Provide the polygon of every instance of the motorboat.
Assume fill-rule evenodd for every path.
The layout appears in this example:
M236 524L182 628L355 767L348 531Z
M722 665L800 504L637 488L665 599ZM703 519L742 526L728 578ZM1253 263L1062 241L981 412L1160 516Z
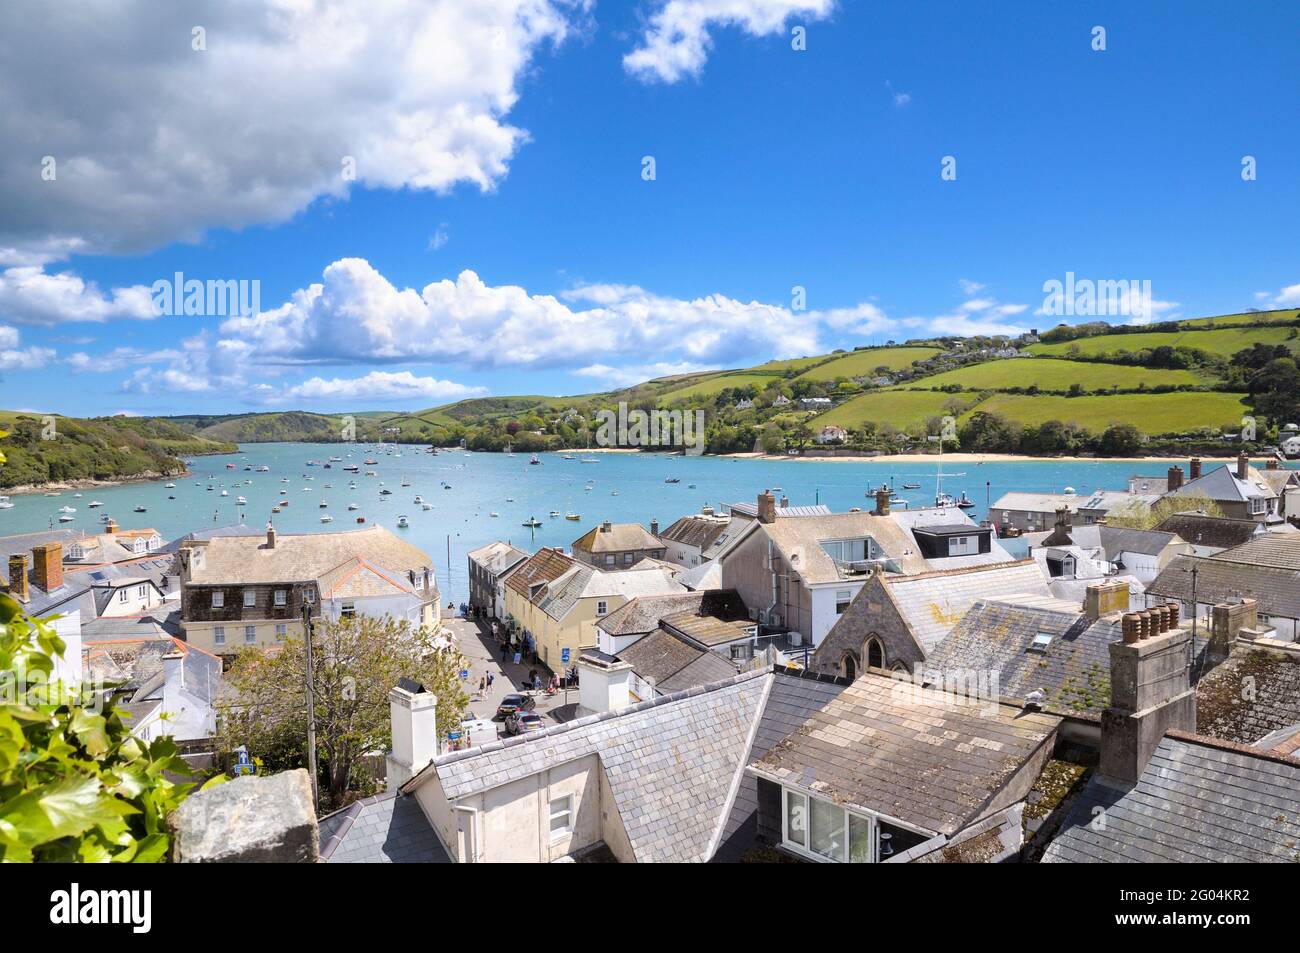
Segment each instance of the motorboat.
M247 505L247 501L245 497L241 495L236 498L237 505Z
M414 498L413 502L417 504L423 504L425 501L421 495L417 494Z
M548 516L554 518L559 517L562 515L560 511L556 510L553 510L549 512Z
M664 481L665 484L678 484L682 481L678 478L666 478Z
M401 528L409 527L409 522L408 518L404 515L400 515L397 520L397 526Z
M970 509L975 507L976 503L969 499L965 491L962 491L960 498L953 504L962 509Z
M96 508L100 507L104 505L101 501L96 500L92 500L86 505L90 508Z
M902 488L906 490L912 490L919 489L922 485L919 483L902 483Z
M8 496L0 496L0 509L4 509L13 508L15 504L11 502Z
M494 511L493 511L489 513L489 517L495 518L499 517L499 513Z
M228 497L229 495L228 491L226 489L222 489L219 495L222 497Z
M266 465L262 465L257 468L255 472L270 472L270 468Z
M433 504L429 503L430 502L426 502L422 504L422 510L428 511L433 509Z
M354 503L349 503L347 507L349 511L354 511L359 509L359 504L352 502Z
M147 512L147 508L142 505L137 505L133 511L137 513L142 513Z
M327 513L320 516L320 523L328 523L333 521L333 517Z
M382 488L379 492L381 496L385 496L392 495L393 490L386 488Z
M324 509L328 507L328 503L322 499L318 504L318 508Z
M271 510L272 513L277 513L281 512L281 507L277 506L273 506Z
M522 523L523 526L533 528L539 527L543 524L541 521L535 518L530 518Z
M58 521L61 522L70 522L75 520L74 516L65 513L59 516Z
M531 455L529 462L530 465L541 465L542 462L535 453Z
M169 488L169 489L177 487L175 486L177 485L173 482L168 482L170 483L165 484L165 488Z
M65 514L71 514L76 512L75 508L66 505L59 508L58 512Z
M578 514L572 513L568 513L565 515L565 519L571 521L580 521L582 517Z

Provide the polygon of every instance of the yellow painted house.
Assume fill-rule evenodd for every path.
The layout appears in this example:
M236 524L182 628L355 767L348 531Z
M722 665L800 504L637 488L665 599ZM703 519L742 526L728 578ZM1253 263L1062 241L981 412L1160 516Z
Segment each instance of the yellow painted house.
M558 549L542 548L511 574L506 587L506 609L522 630L532 636L541 660L553 670L563 667L563 649L569 649L569 664L574 664L581 649L596 648L598 642L596 622L637 596L685 592L687 588L675 580L675 572L660 565L647 563L646 567L612 572L604 572L579 562Z

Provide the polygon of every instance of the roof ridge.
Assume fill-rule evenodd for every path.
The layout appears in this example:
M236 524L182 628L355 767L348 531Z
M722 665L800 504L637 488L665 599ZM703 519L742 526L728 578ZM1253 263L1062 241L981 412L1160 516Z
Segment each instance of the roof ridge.
M1300 762L1296 758L1278 754L1269 749L1261 749L1245 744L1201 734L1174 729L1167 729L1165 736L1177 740L1219 750L1246 755L1300 769Z
M1037 566L1032 558L1025 559L983 564L972 566L933 570L914 574L904 575L885 574L881 577L892 585L917 580L960 575L988 571L993 569L1008 568L1019 566Z

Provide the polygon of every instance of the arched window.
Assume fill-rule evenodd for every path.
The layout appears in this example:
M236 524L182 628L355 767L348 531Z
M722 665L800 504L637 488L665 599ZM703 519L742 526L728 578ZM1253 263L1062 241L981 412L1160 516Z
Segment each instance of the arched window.
M846 652L841 662L842 675L850 680L856 679L857 667L858 665L857 660L852 652Z
M866 658L866 663L868 667L875 668L885 668L885 655L883 646L878 638L873 636L868 638L864 654Z

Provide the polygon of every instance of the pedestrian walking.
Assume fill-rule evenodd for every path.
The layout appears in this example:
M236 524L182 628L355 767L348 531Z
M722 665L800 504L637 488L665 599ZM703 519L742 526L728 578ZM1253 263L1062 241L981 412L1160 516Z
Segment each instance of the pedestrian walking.
M494 673L488 673L486 677L486 686L489 691L491 690L493 685L494 679Z

